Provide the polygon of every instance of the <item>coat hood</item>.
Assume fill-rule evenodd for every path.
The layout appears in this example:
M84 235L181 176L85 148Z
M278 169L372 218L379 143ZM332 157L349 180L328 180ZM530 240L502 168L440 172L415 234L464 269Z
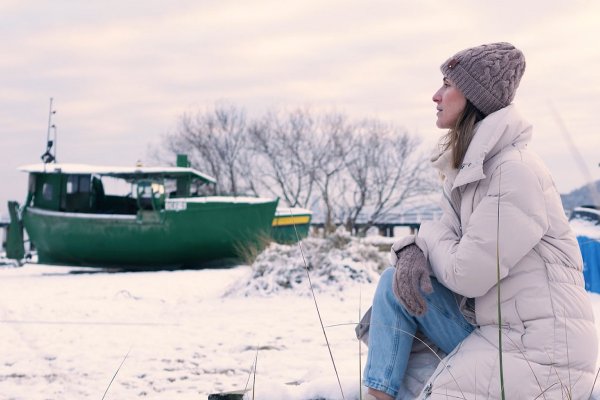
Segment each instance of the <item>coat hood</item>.
M451 190L486 177L483 170L483 164L488 160L498 154L508 146L523 148L530 142L532 133L532 125L524 119L512 104L489 115L477 124L475 128L476 132L465 155L462 165L459 169L453 168L451 162L452 155L450 149L438 154L431 159L433 166L439 170L448 179L453 183Z

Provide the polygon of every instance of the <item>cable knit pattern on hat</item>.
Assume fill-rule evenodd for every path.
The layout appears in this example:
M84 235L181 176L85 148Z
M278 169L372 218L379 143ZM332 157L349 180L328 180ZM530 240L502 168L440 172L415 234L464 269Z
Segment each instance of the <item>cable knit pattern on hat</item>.
M497 43L487 44L463 50L446 60L441 66L442 73L454 83L474 106L486 115L490 114L511 104L526 66L524 54L510 43L501 42Z

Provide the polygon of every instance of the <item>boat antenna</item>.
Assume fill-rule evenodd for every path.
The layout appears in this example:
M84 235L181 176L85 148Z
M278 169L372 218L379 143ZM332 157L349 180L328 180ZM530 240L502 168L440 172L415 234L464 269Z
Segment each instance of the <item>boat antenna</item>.
M53 99L51 96L50 100L48 121L47 136L47 145L45 153L41 157L42 161L46 164L56 162L56 126L52 122L52 116L57 113L53 108ZM53 138L51 141L50 136L52 130L53 132ZM51 150L54 146L54 151Z

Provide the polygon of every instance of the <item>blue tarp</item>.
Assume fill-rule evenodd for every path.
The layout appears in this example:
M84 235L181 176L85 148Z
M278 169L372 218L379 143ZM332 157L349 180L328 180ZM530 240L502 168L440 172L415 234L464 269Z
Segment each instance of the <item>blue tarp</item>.
M591 292L600 293L600 241L596 239L592 239L585 236L577 236L577 238L582 255L584 264L583 272L585 281L585 286L586 290Z

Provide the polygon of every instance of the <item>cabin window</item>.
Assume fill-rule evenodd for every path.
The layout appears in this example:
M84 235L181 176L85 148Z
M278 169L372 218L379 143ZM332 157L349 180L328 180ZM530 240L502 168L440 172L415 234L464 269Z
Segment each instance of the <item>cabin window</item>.
M30 174L29 176L28 185L28 192L30 193L34 193L35 191L36 178L34 174Z
M69 175L66 186L67 194L82 193L90 193L90 175Z
M69 176L67 181L66 188L67 194L77 193L78 189L78 177L74 175L70 175L72 176Z
M53 197L53 185L50 183L47 182L43 184L42 192L42 196L44 200L51 201Z
M90 191L91 184L89 183L91 182L90 175L86 175L84 176L80 176L79 179L79 192L85 193L89 193Z

